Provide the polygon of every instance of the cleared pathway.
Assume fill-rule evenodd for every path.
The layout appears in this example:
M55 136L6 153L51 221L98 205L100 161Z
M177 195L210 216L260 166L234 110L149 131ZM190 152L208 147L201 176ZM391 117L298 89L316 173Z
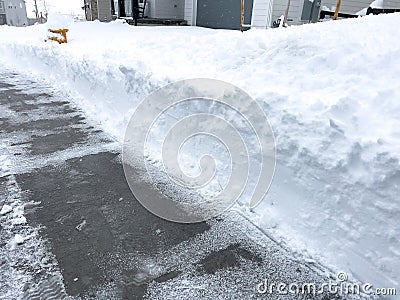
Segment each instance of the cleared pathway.
M0 216L0 299L61 299L70 297L89 299L273 299L342 299L333 295L295 295L259 294L256 286L267 278L270 283L321 283L328 280L329 272L313 261L304 262L266 236L238 213L232 212L206 223L182 225L165 221L147 212L134 198L127 185L121 163L120 146L108 137L65 97L45 85L29 81L16 74L2 72L0 78L0 207L7 205L13 209Z

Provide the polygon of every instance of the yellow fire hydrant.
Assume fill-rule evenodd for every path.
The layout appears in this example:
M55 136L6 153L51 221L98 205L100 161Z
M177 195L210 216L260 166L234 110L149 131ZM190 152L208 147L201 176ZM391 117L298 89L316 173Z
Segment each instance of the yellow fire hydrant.
M55 30L51 29L48 29L49 32L58 36L51 36L47 39L52 40L58 42L59 44L66 43L68 42L67 37L67 31L68 33L69 29L59 29Z

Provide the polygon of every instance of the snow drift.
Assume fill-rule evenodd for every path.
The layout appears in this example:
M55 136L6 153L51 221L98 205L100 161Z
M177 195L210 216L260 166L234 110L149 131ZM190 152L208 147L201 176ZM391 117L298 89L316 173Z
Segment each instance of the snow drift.
M276 135L278 163L275 178L268 196L251 217L265 229L300 251L304 251L336 268L352 273L359 280L383 287L400 286L400 166L399 162L400 154L400 38L398 34L399 14L382 16L371 16L359 19L308 25L272 30L251 30L243 34L239 32L188 27L134 28L120 22L104 24L98 22L69 24L69 43L62 45L44 41L46 34L46 25L24 28L0 27L0 63L35 78L48 81L63 91L74 95L77 102L91 117L100 122L107 132L122 141L125 127L133 110L139 101L158 88L176 80L200 77L220 79L235 84L257 99L267 114Z

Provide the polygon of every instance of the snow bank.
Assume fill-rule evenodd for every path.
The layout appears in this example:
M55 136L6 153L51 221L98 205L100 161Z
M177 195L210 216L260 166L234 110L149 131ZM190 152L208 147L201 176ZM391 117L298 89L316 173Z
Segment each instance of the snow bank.
M69 22L73 21L70 19L72 18L67 18L66 16L56 13L51 13L48 15L48 19L45 25L47 29L63 29L68 27Z
M135 28L119 22L104 24L96 22L69 24L69 43L62 45L43 41L46 35L46 26L23 28L0 27L0 62L28 75L51 82L61 90L73 94L82 108L116 138L122 141L125 127L136 104L154 90L170 82L185 78L205 77L223 80L238 85L259 101L269 118L276 135L278 162L276 176L269 194L252 217L268 231L298 249L351 273L359 279L384 287L400 285L400 201L399 197L400 169L399 161L400 153L400 38L398 34L399 14L394 14L272 30L252 30L243 34L239 32L188 27L143 27Z

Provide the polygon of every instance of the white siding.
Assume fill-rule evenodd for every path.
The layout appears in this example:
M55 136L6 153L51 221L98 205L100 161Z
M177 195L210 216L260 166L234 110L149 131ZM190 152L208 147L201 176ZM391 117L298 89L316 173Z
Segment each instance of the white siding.
M251 22L252 27L259 28L267 28L271 26L272 20L273 0L254 0L253 5L252 21Z
M187 22L188 26L189 25L195 26L196 24L197 3L197 0L185 0L184 17L184 18Z
M369 6L372 2L372 0L342 0L341 6L340 8L340 12L353 14L359 11L364 8L369 7ZM384 5L384 8L400 8L400 0L385 0L383 1ZM335 8L337 3L337 0L322 0L322 6L326 6L330 9Z

